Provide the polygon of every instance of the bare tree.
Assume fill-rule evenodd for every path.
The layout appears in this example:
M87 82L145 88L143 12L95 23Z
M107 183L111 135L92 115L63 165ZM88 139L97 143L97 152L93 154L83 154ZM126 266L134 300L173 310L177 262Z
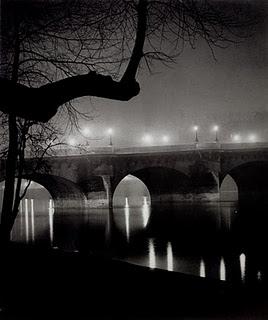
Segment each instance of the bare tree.
M219 1L193 0L65 0L48 0L44 1L24 0L2 0L1 55L0 85L1 89L0 110L8 115L9 137L6 172L6 181L2 215L2 221L9 221L6 236L13 221L8 218L12 211L16 165L19 156L18 143L19 136L17 124L18 116L28 121L46 122L56 114L59 107L79 97L90 96L127 101L140 93L140 87L136 79L139 67L147 66L150 71L155 60L170 64L188 42L193 48L199 38L204 39L213 52L213 47L225 47L244 36L243 27L255 23L255 18L248 9L241 5L229 4L228 8L224 8L224 4ZM242 9L246 10L247 14L240 14Z
M24 178L25 164L26 157L31 158L31 175L36 172L45 171L47 170L46 163L44 157L52 153L55 146L61 145L60 136L61 138L61 131L51 121L47 123L36 123L32 121L20 118L16 118L17 143L16 152L17 150L15 172L12 178L13 194L9 194L7 182L5 182L4 197L1 221L1 235L4 239L8 239L11 230L18 213L20 201L23 199L31 182L30 177L27 177L28 181L27 185L22 187L22 179ZM6 160L9 153L9 142L7 139L8 135L7 133L9 124L7 116L2 115L1 120L1 139L2 143L0 151L2 160ZM6 181L9 180L9 176L5 176ZM5 161L7 168L8 166L7 160ZM5 211L7 207L9 211Z
M5 13L2 25L2 73L0 84L2 89L0 111L38 121L47 121L56 114L59 107L70 100L83 96L92 96L120 100L128 100L137 95L141 89L135 78L142 59L149 68L154 59L169 63L180 53L186 42L195 47L198 38L203 38L213 52L214 47L225 47L243 37L243 27L255 23L255 18L248 6L232 3L226 9L221 1L191 0L112 0L104 1L98 0L88 1L82 0L62 1L4 0L1 11Z

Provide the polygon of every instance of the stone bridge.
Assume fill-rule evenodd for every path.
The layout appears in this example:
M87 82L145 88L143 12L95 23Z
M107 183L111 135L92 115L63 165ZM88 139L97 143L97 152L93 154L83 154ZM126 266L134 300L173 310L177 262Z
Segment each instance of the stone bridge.
M85 206L94 207L111 207L114 192L121 180L130 174L140 179L147 187L150 193L152 204L160 202L199 201L219 201L219 188L224 178L229 174L234 180L238 186L239 201L248 199L260 201L268 200L268 144L257 143L255 144L221 144L131 148L109 148L81 150L77 149L70 150L57 150L57 156L45 158L46 167L41 170L33 172L34 159L27 160L24 176L42 185L50 192L56 207L81 207ZM6 162L2 161L0 169L1 180L5 180L4 171Z

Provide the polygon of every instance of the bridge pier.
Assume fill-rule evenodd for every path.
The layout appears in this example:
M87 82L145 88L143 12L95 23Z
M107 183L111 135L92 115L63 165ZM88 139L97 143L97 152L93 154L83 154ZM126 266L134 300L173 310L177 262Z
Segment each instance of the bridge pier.
M102 177L104 185L106 191L107 207L110 209L114 208L113 207L113 193L111 180L111 176L107 175L103 175Z

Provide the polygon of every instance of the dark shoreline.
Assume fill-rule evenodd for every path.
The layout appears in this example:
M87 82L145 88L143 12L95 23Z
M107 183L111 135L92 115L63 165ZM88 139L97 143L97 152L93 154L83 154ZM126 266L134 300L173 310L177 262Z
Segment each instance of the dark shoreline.
M157 269L152 270L147 268L120 261L113 260L107 257L77 253L69 253L51 249L20 246L11 246L9 250L2 256L0 269L3 280L0 286L0 319L135 319L261 319L268 319L268 311L267 286L265 282L260 285L244 286L240 284L236 285L218 280L214 280Z

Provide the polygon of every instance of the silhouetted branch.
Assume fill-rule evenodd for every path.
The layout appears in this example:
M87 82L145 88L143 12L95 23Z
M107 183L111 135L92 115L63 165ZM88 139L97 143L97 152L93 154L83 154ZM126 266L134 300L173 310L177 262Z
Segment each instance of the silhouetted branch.
M78 0L76 1L49 1L27 2L26 10L19 1L13 20L17 22L19 37L13 39L16 28L11 25L10 31L6 25L4 43L5 57L1 66L3 70L0 80L1 95L0 106L1 111L37 121L46 122L54 116L61 105L80 97L89 96L126 101L140 93L140 87L135 77L143 56L150 71L152 61L158 61L169 65L182 51L186 42L194 49L199 38L206 42L214 57L214 47L224 48L241 40L248 35L249 26L256 24L255 14L250 12L250 7L243 12L242 8L247 6L242 4L207 1L185 0L122 0L92 1ZM11 71L16 56L18 67L18 84L9 80ZM17 46L17 56L14 55L14 46Z
M140 90L139 84L135 80L127 82L119 82L115 81L109 76L100 75L94 72L90 72L89 74L76 76L71 77L42 86L39 88L30 88L24 85L16 83L15 85L11 80L0 79L1 95L1 101L0 110L3 112L15 114L18 116L36 121L45 122L52 118L56 114L58 107L69 101L79 97L88 96L93 96L110 99L126 101L137 95Z

